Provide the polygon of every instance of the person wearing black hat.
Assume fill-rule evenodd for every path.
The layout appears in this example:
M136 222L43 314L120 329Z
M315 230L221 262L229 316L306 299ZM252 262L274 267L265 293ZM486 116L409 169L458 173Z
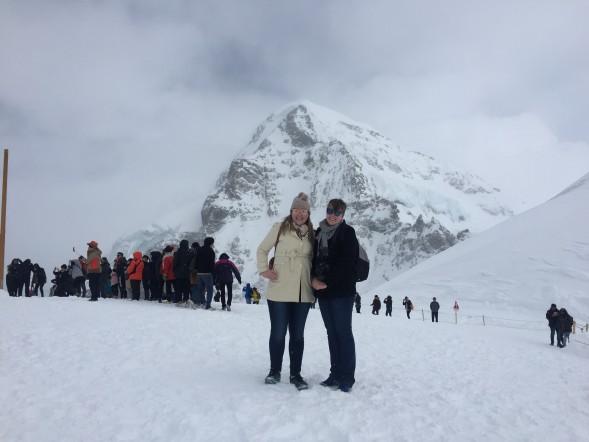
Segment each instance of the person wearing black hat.
M226 253L222 253L219 258L219 259L215 264L214 277L216 286L220 289L222 306L223 310L231 311L233 276L237 279L239 284L241 284L241 276L239 271L233 262L231 261ZM225 300L225 293L227 290L227 304Z
M551 346L555 345L554 344L554 338L557 331L558 320L559 310L554 302L547 311L546 314L546 318L548 321L548 325L550 329L550 336Z
M430 302L431 319L433 323L435 318L435 320L436 324L438 321L438 314L440 306L436 299L436 297L433 297L433 299L431 303Z

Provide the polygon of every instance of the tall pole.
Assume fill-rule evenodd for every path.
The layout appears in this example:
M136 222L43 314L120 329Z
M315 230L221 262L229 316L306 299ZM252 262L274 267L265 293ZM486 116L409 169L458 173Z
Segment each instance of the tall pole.
M6 214L7 192L8 161L8 149L4 149L3 170L2 199L0 226L0 289L4 289L4 279L5 245L6 223Z

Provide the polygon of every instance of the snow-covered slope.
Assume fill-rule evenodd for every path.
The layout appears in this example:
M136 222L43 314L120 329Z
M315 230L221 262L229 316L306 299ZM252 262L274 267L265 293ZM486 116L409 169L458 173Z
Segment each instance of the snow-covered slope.
M311 389L299 393L288 381L289 356L286 350L280 385L263 385L269 364L268 350L269 322L266 306L235 303L231 312L180 309L164 304L109 299L91 303L79 298L10 298L0 291L0 440L25 442L134 441L167 442L359 441L504 442L537 441L574 442L587 440L588 407L587 346L576 341L587 336L574 335L565 350L549 346L548 328L543 324L541 330L522 330L409 320L396 310L392 318L364 313L353 317L357 356L356 385L349 395L319 386L329 372L329 355L325 329L318 309L308 312L302 373Z
M293 198L302 190L311 196L313 222L321 221L329 198L340 197L350 205L345 217L355 228L372 261L371 282L376 283L449 247L468 235L467 230L477 232L507 218L512 213L500 200L499 190L485 183L478 177L449 168L420 153L404 151L376 131L328 109L305 101L295 103L268 117L257 129L249 142L219 178L215 187L202 206L202 231L195 236L211 235L216 239L215 247L220 252L227 252L243 269L247 280L254 276L255 266L253 262L256 247L274 222L287 215ZM163 245L162 235L125 238L114 245L113 252L141 244ZM175 241L179 234L170 237Z
M566 307L574 315L589 320L589 173L544 204L512 218L442 253L395 277L392 281L377 288L374 292L378 294L407 295L417 300L418 305L427 307L432 296L437 296L443 305L451 305L454 299L459 299L462 304L479 311L493 309L518 311L527 310L533 315L541 317L551 303Z

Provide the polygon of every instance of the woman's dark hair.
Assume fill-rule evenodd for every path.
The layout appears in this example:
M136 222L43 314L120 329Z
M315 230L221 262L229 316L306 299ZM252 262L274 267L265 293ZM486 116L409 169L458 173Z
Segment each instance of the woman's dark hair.
M331 199L328 204L328 206L337 211L341 211L345 213L347 206L345 202L341 199Z

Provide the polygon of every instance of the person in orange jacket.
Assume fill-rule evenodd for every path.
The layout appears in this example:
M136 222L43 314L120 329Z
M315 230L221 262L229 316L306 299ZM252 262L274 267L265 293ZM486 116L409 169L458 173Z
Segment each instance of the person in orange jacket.
M163 249L164 256L162 262L162 269L161 273L163 278L165 282L166 293L166 297L168 302L172 302L175 298L174 282L176 278L173 270L174 266L174 246L168 245Z
M142 259L142 255L141 251L135 251L133 254L133 258L131 262L127 268L127 273L131 286L132 296L132 300L136 300L139 301L140 297L140 288L143 274L144 264Z

